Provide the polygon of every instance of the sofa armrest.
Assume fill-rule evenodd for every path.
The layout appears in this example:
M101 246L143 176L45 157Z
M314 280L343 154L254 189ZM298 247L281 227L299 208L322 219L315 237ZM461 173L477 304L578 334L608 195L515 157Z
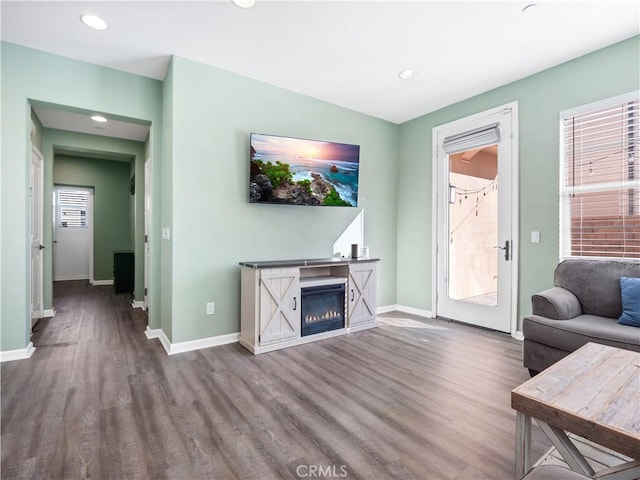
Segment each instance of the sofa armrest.
M532 314L556 320L565 320L570 319L582 314L582 308L577 297L570 291L560 287L555 287L538 293L532 296Z

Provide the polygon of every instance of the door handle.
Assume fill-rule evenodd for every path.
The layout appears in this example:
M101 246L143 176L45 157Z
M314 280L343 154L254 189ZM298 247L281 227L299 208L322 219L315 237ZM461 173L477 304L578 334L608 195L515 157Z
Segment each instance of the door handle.
M45 248L45 246L41 245L39 245L39 250L41 250Z
M500 249L504 251L504 257L506 261L509 261L510 259L510 241L506 239L504 247L500 246L494 246L494 248L496 248Z
M294 296L293 299L293 310L294 312L297 308L297 297Z

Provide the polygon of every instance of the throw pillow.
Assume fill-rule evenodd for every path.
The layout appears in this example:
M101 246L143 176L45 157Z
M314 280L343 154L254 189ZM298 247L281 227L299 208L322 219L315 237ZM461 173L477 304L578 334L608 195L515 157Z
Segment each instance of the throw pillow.
M618 320L618 324L640 327L640 278L630 277L622 277L620 280L622 303L622 314Z

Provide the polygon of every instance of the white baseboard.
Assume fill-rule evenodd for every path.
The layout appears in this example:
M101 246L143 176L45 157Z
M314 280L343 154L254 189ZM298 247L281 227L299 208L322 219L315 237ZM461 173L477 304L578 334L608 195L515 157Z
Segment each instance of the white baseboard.
M189 341L175 343L171 343L162 329L151 329L147 326L145 333L148 339L158 338L167 354L172 355L207 348L238 342L240 333L235 333Z
M55 317L55 309L51 308L53 309L47 309L43 311L43 318Z
M240 333L234 333L205 338L191 341L188 341L169 344L169 350L166 352L170 355L212 347L224 345L238 342Z
M138 301L134 300L131 305L132 305L133 308L141 308L144 312L146 309L146 305L144 301Z
M94 280L92 284L95 286L100 286L113 285L114 283L113 279L109 279L111 280Z
M428 318L433 318L433 313L430 311L402 305L396 304L392 305L384 306L377 308L377 313L380 314L386 313L394 311L398 311L415 315Z
M514 338L517 340L522 341L524 340L524 336L522 331L516 331Z
M161 333L163 333L164 332L160 329L151 329L148 325L144 333L147 338L148 339L159 338Z
M58 276L54 277L53 281L64 281L83 280L89 280L89 276L75 276L71 275L73 276Z
M378 315L386 313L397 310L397 305L386 305L388 306L383 306L377 307L377 313Z
M30 358L34 352L36 348L34 347L32 342L28 342L30 343L23 349L19 349L7 351L0 351L0 362L4 362L17 360L26 359Z

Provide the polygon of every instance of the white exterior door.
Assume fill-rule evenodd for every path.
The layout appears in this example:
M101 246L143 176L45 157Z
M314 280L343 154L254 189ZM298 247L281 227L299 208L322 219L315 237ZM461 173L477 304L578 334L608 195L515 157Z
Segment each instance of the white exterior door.
M90 279L90 258L92 254L91 250L90 207L91 190L87 189L66 187L54 187L54 236L53 267L54 281Z
M435 246L435 284L434 313L439 316L491 329L515 334L517 261L513 258L516 252L517 206L517 104L515 103L434 128L434 189L437 193L434 216Z
M34 147L32 147L30 178L31 216L30 238L31 256L31 324L33 325L37 319L43 317L43 251L44 247L43 242L43 197L44 175L44 159L41 153Z

